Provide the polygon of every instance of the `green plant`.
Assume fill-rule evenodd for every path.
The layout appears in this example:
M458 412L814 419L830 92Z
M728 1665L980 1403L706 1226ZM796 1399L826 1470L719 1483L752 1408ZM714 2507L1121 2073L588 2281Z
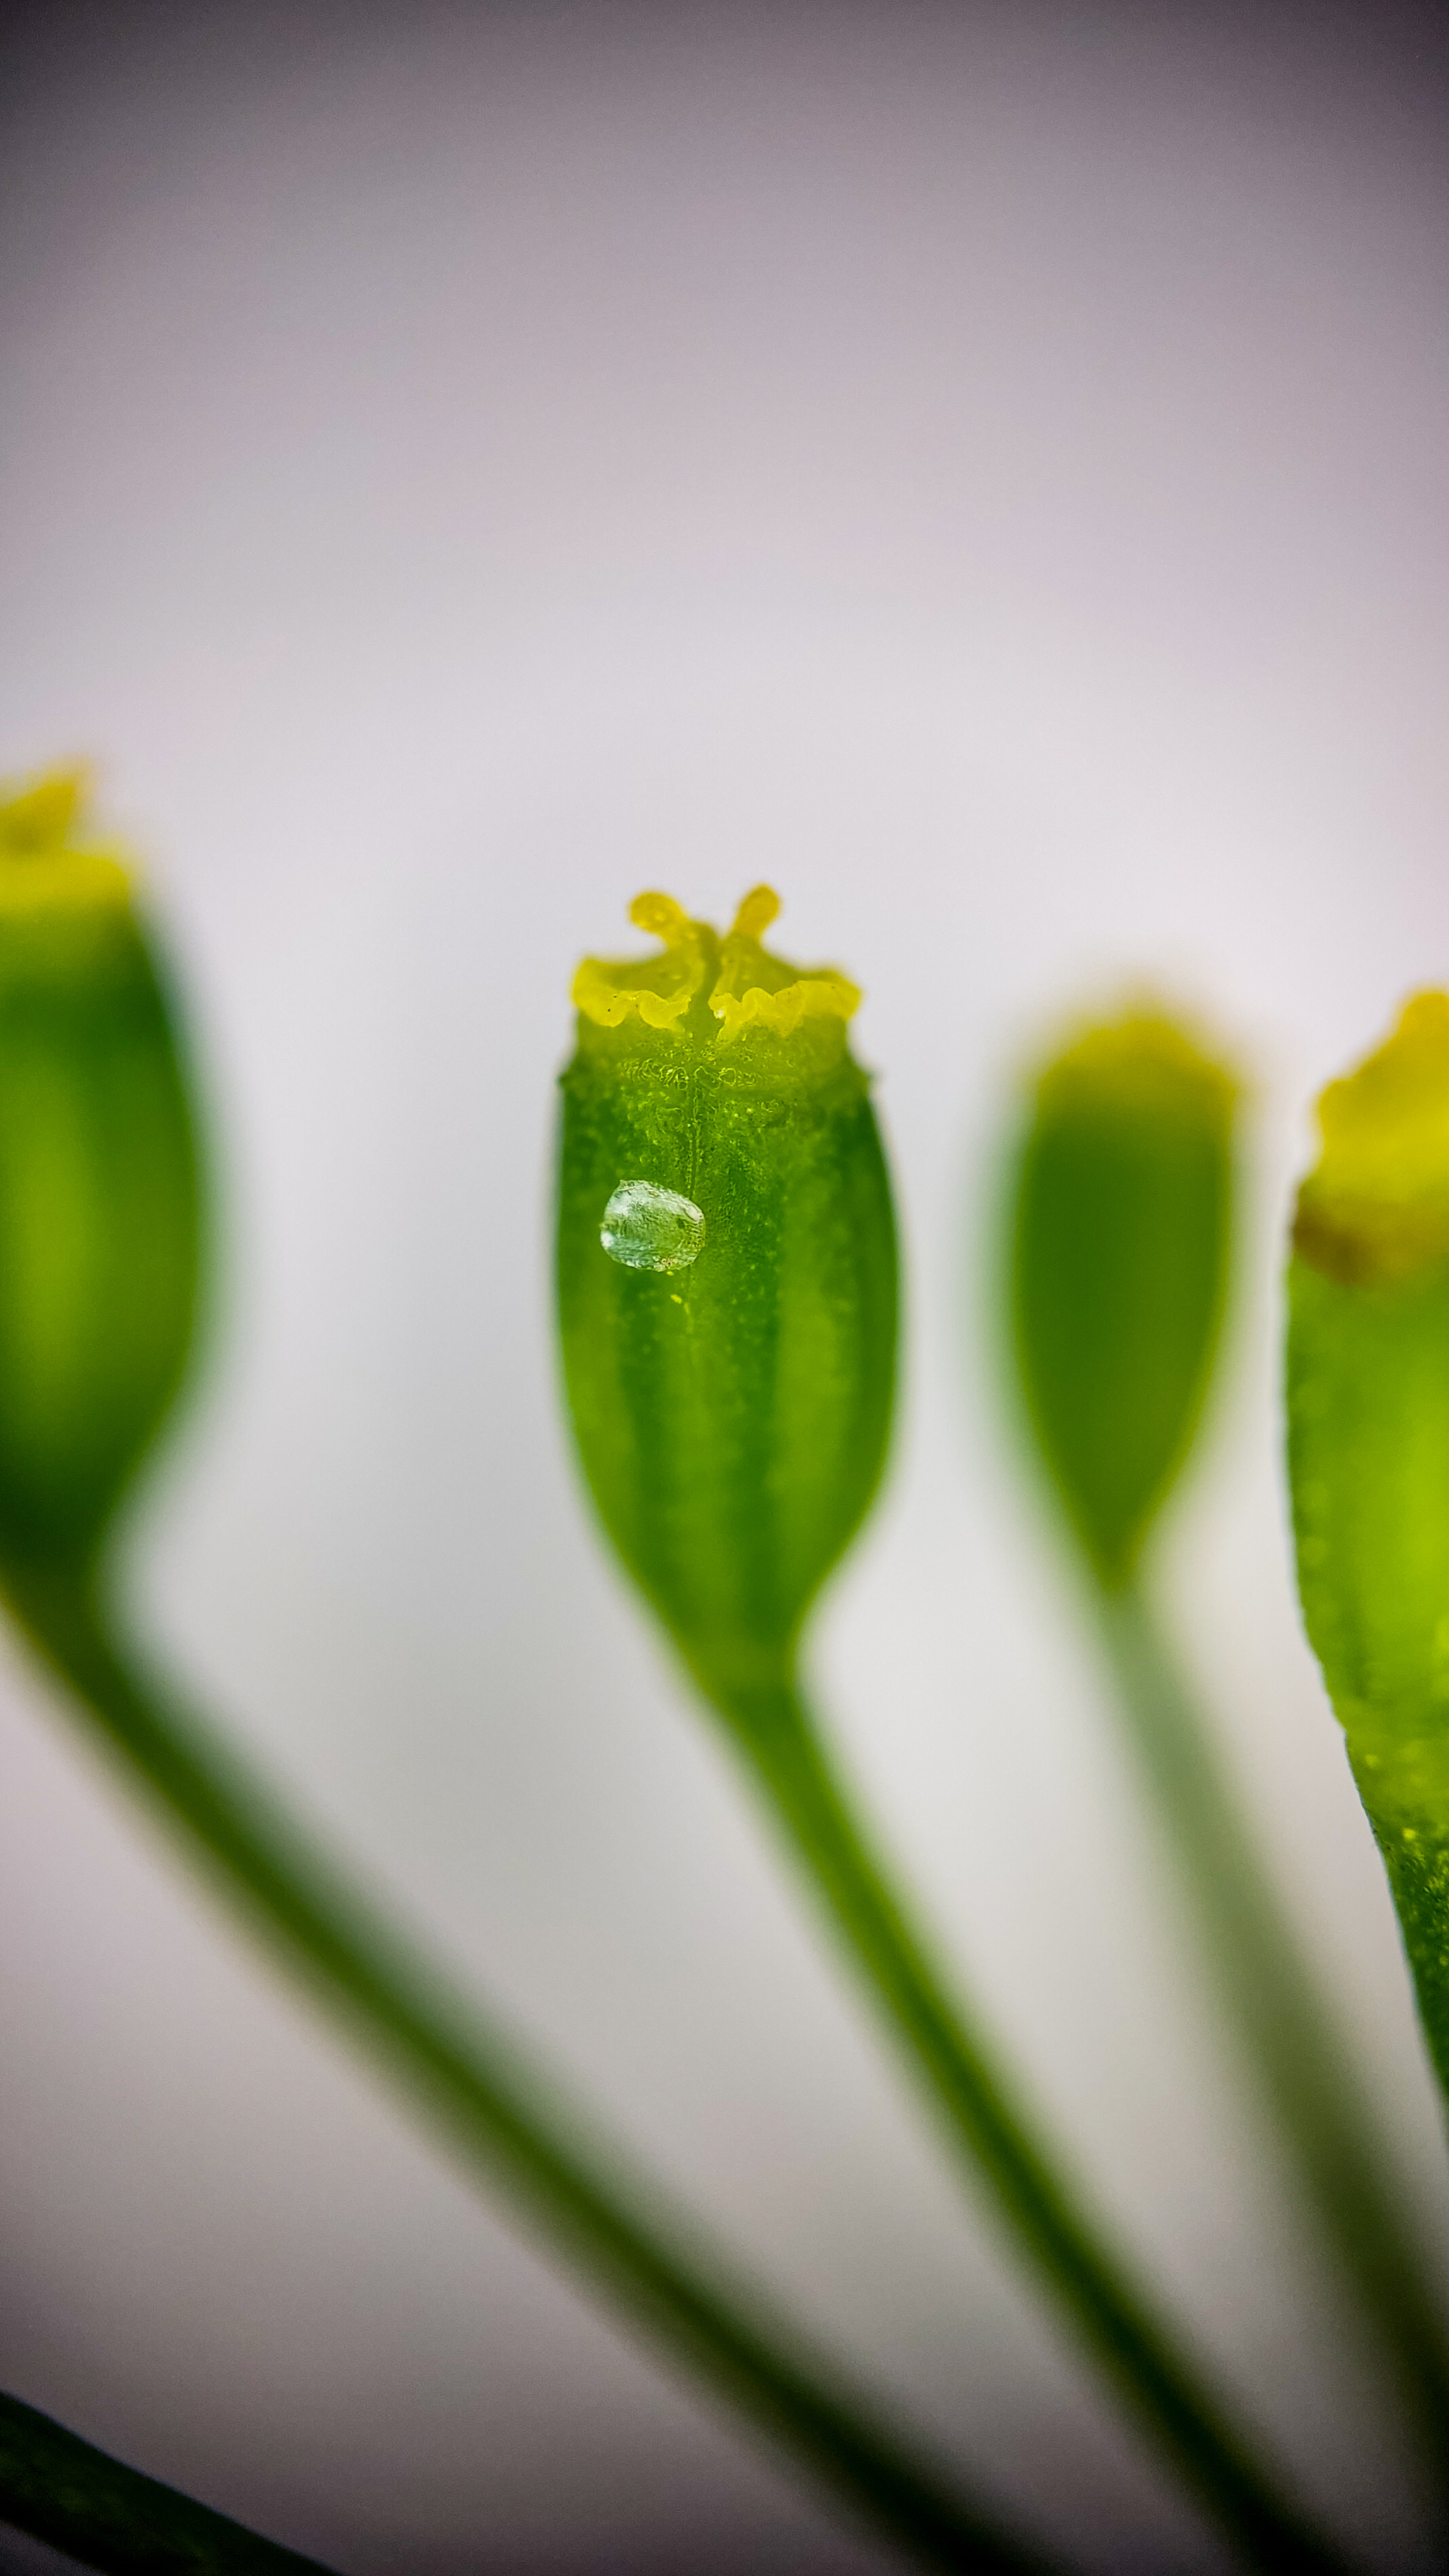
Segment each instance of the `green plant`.
M67 774L0 805L0 1589L15 1620L107 1751L209 1869L216 1891L409 2097L464 2170L508 2195L527 2224L636 2326L924 2564L990 2571L1027 2570L1031 2555L898 2442L618 2150L574 2114L493 2017L462 1993L362 1884L129 1645L111 1568L117 1520L182 1381L197 1298L199 1237L195 1125L182 1049L127 870L80 839L79 780ZM35 2458L14 2443L0 2458L0 2517L34 2510ZM79 2506L67 2529L80 2556L95 2546ZM118 2512L151 2510L133 2484ZM138 2549L160 2544L150 2524L130 2538Z
M1434 2064L1449 2093L1449 995L1426 991L1407 1005L1392 1036L1349 1077L1328 1086L1319 1103L1323 1154L1299 1193L1289 1284L1287 1363L1288 1449L1303 1619L1344 1732L1355 1779L1385 1863Z
M1337 2555L1257 2464L1153 2298L1105 2236L924 1936L841 1781L799 1677L810 1609L873 1503L887 1455L895 1381L899 1252L889 1178L867 1080L847 1042L858 990L835 969L800 970L763 946L777 900L757 887L724 937L656 894L633 908L657 956L580 968L559 1153L558 1299L565 1380L583 1467L604 1528L716 1717L922 2091L945 2144L993 2203L1077 2337L1242 2556L1262 2569L1332 2569ZM86 837L81 776L65 772L0 801L0 1594L78 1717L206 1870L219 1897L403 2092L444 2148L625 2319L918 2565L1023 2576L1047 2563L918 2455L537 2065L496 2014L473 2001L132 1643L117 1570L117 1532L183 1385L205 1280L207 1163L175 1001L123 855ZM1441 2329L1379 2172L1372 2128L1155 1620L1141 1572L1146 1542L1191 1446L1209 1382L1231 1258L1233 1083L1157 1012L1084 1033L1043 1073L1015 1168L1013 1318L1026 1411L1082 1562L1131 1733L1209 1936L1209 1952L1320 2199L1440 2435L1444 2419ZM1394 1881L1432 2045L1449 2049L1449 1764L1439 1738L1449 1646L1449 1000L1428 996L1372 1065L1325 1101L1325 1159L1301 1201L1289 1356L1293 1468L1305 1605ZM16 2399L0 2399L0 2515L99 2568L256 2569L309 2563L96 2452Z
M797 968L761 948L777 899L757 888L723 939L660 894L640 896L631 917L664 943L652 960L583 963L575 982L578 1046L565 1075L559 1167L558 1286L565 1379L582 1462L605 1530L671 1636L925 2091L955 2153L991 2189L999 2213L1083 2342L1226 2528L1266 2565L1325 2564L1329 2553L1281 2500L1022 2106L1020 2089L942 1971L840 1782L797 1677L802 1622L874 1496L884 1456L894 1375L896 1234L879 1132L845 1032L859 993L837 970ZM663 1211L657 1240L638 1221L621 1247L621 1212Z
M1170 1646L1142 1560L1191 1449L1211 1381L1233 1262L1235 1081L1167 1012L1147 1004L1081 1029L1039 1070L1013 1164L1009 1217L1011 1337L1025 1416L1080 1556L1092 1615L1113 1674L1125 1733L1199 1929L1221 2011L1282 2126L1327 2234L1391 2353L1434 2460L1449 2475L1449 2359L1413 2230L1393 2188L1390 2163L1359 2077L1279 1898L1203 1716Z

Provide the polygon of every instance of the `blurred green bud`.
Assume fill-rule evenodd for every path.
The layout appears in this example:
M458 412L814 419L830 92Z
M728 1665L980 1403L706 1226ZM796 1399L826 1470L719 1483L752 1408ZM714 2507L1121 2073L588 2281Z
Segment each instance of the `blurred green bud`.
M1016 1158L1011 1223L1011 1306L1017 1369L1031 1426L1057 1492L1101 1582L1113 1588L1130 1577L1151 1523L1188 1452L1206 1391L1223 1309L1229 1265L1236 1085L1169 1017L1142 1008L1082 1032L1036 1076L1030 1118Z
M895 1367L897 1270L891 1195L866 1077L848 1049L847 1023L861 996L840 973L792 966L760 945L779 902L756 888L724 939L662 894L640 896L630 918L663 943L657 958L630 964L586 960L576 976L577 1050L564 1075L559 1187L558 1286L565 1382L584 1469L607 1532L710 1696L737 1711L787 1669L806 1608L859 1525L879 1481L888 1437Z
M1289 1466L1304 1622L1345 1735L1354 1775L1386 1864L1434 2057L1449 2090L1449 996L1430 991L1409 1002L1392 1037L1350 1077L1330 1085L1319 1102L1323 1154L1300 1191L1289 1283L1287 1382Z
M0 1570L38 1561L78 1562L91 1555L178 1385L191 1335L197 1268L197 1168L189 1111L168 1011L134 906L131 876L118 853L83 834L83 774L63 771L0 799Z

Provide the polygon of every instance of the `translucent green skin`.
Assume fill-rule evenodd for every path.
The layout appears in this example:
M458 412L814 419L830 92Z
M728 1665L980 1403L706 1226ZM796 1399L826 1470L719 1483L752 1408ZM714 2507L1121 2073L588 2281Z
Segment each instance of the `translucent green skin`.
M1299 1253L1290 1264L1287 1363L1288 1456L1304 1622L1345 1736L1354 1776L1385 1862L1434 2062L1449 2092L1449 1268L1370 1286L1330 1277Z
M1101 1580L1112 1587L1129 1577L1148 1527L1187 1454L1209 1380L1228 1278L1234 1174L1225 1126L1169 1107L1094 1101L1082 1105L1041 1105L1020 1149L1015 1178L1011 1303L1018 1372L1033 1429L1059 1497Z
M185 1090L165 1001L130 909L115 905L0 917L0 1563L86 1559L92 1553L178 1386L191 1338L198 1265L198 1166Z
M711 1697L740 1715L788 1671L805 1610L860 1523L880 1479L891 1420L897 1325L897 1254L889 1184L866 1081L835 1028L747 1032L725 1049L695 1035L597 1027L581 1017L578 1053L564 1075L559 1183L558 1288L564 1373L583 1466L606 1531ZM707 1239L693 1265L672 1275L625 1269L603 1251L598 1235L606 1201L619 1182L641 1178L684 1194L704 1211Z

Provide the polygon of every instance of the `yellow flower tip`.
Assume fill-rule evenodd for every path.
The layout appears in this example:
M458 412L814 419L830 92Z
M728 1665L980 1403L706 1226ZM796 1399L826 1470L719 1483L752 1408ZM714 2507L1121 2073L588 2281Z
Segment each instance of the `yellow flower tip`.
M42 854L64 846L89 796L90 770L80 763L56 768L27 783L0 786L0 847L7 855Z
M709 997L709 1007L719 1024L719 1044L730 1044L748 1030L768 1031L779 1037L792 1038L805 1022L848 1021L863 999L859 988L833 968L803 969L763 950L760 934L772 924L781 909L779 897L767 885L754 888L740 904L732 931L722 944L720 971Z
M1366 1281L1400 1279L1449 1260L1449 994L1430 990L1409 999L1391 1036L1351 1074L1328 1085L1317 1104L1323 1152L1300 1192L1295 1241L1304 1256L1337 1278Z
M720 1024L720 1044L730 1043L747 1029L767 1030L784 1037L792 1037L807 1020L848 1022L863 998L860 989L835 970L825 969L803 976L791 970L792 980L773 990L757 983L737 992L726 991L723 975L710 997L710 1007Z
M751 1029L791 1038L806 1021L848 1021L862 998L859 988L832 968L804 970L763 950L759 939L780 912L780 898L763 884L744 896L730 933L721 941L710 925L692 919L673 898L653 891L639 895L629 909L632 923L663 941L663 955L639 961L583 960L575 976L571 996L582 1017L602 1027L618 1027L630 1019L683 1037L696 996L703 996L718 1027L712 1034L721 1046Z
M730 936L758 940L777 918L781 909L780 897L768 886L761 883L745 896L739 905Z
M696 995L700 992L716 956L718 944L712 929L691 919L673 898L658 892L644 892L635 899L628 912L632 924L663 942L662 953L649 959L613 961L585 957L573 979L572 1001L583 1017L602 1027L616 1028L633 1019L653 1029L680 1033Z
M33 914L58 910L80 910L129 902L132 876L116 848L80 836L90 787L90 770L81 764L58 768L26 782L0 786L0 915Z
M695 933L697 927L674 898L660 892L645 892L636 897L629 909L629 919L634 926L663 940L668 947L683 944Z
M1162 1006L1145 997L1107 1020L1085 1024L1037 1071L1034 1087L1039 1106L1048 1109L1112 1108L1171 1112L1228 1133L1242 1087L1237 1077Z

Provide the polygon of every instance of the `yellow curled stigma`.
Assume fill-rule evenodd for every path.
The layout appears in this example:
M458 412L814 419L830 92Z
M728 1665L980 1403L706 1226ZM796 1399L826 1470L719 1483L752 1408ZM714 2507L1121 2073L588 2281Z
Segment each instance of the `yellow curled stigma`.
M1317 1104L1323 1152L1300 1192L1295 1241L1306 1258L1338 1277L1369 1281L1401 1278L1449 1259L1449 994L1431 989L1408 1000L1390 1037L1351 1074L1328 1085Z
M760 944L762 934L773 922L781 909L779 896L767 885L759 885L742 899L731 931L721 945L719 974L709 997L709 1008L719 1023L719 1045L731 1044L747 1029L761 1029L783 1037L792 1036L806 1020L849 1020L862 999L861 990L835 969L801 970L787 961L767 954Z
M0 785L0 916L28 915L126 905L131 900L133 875L115 845L90 840L81 833L90 792L90 773L83 765L73 765L47 772L28 782Z
M635 898L628 915L634 925L663 941L663 955L639 961L610 961L586 957L577 969L572 988L572 1001L583 1016L602 1027L617 1027L633 1017L652 1029L681 1033L692 1003L702 987L718 946L712 929L691 919L671 896L648 891Z
M1048 1110L1100 1107L1175 1111L1223 1132L1230 1128L1242 1087L1233 1073L1199 1045L1178 1020L1146 996L1120 1011L1115 1018L1086 1026L1037 1072L1033 1085L1039 1105Z
M782 908L781 899L767 884L757 886L741 900L729 938L758 941L779 915Z

